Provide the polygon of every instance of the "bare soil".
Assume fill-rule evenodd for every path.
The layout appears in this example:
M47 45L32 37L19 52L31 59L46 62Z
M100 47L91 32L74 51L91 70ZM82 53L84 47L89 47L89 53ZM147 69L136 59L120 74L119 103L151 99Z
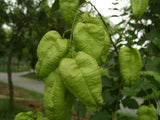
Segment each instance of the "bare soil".
M14 88L14 95L15 103L24 107L25 108L30 109L28 110L33 110L33 111L39 108L41 109L42 108L43 110L43 106L41 102L30 97L33 97L29 92L19 88ZM7 84L1 83L0 84L0 98L9 98L9 89Z
M44 112L44 110L42 102L39 101L32 98L30 97L33 97L29 92L19 88L14 88L14 95L15 103L21 106L23 106L23 107L33 111L36 111L37 109L41 111L42 112ZM8 85L0 82L0 98L9 98L9 90ZM78 116L77 112L73 111L72 112L72 119L75 120L83 120L82 118L78 117ZM90 120L90 117L92 116L88 115L87 115L85 119L86 120Z

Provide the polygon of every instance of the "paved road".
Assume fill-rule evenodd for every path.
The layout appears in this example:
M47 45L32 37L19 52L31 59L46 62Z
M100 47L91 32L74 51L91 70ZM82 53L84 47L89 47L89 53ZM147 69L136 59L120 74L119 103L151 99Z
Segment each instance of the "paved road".
M35 80L22 77L20 76L29 72L22 72L20 73L12 73L12 77L14 86L16 86L31 90L41 93L44 93L44 83L41 81L39 81ZM0 72L0 81L5 82L3 83L8 83L8 80L7 73Z
M39 81L35 80L22 77L21 76L21 75L29 73L27 72L22 72L20 73L13 73L12 75L13 83L16 87L17 86L27 89L35 91L43 94L44 92L44 83L41 81ZM121 103L120 107L122 108L117 112L126 113L132 115L137 116L137 110L130 109L126 108L123 107ZM0 72L0 81L5 82L3 83L8 83L8 81L7 74L5 73ZM137 98L136 99L136 100L140 106L141 103L143 103L143 99ZM160 113L160 103L159 101L158 108L158 110L157 108L159 115Z

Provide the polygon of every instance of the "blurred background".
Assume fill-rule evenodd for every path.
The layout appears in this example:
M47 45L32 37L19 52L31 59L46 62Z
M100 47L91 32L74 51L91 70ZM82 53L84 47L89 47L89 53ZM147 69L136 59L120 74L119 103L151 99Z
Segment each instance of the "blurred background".
M35 110L39 109L40 111L44 112L42 103L43 99L44 86L42 78L36 77L35 65L37 61L37 57L36 52L38 44L44 34L50 30L55 30L59 32L63 37L64 32L71 28L71 25L66 23L63 17L59 8L59 0L0 0L0 120L12 120L17 113L21 111ZM102 15L103 15L105 20L112 28L111 33L112 38L116 45L118 49L122 46L126 44L129 46L133 43L131 43L131 39L133 39L134 47L139 49L143 56L144 69L154 71L160 73L160 6L160 2L157 0L153 0L150 4L148 8L146 13L142 16L142 20L140 21L135 20L131 12L130 0L90 0L97 8ZM109 58L113 57L117 58L118 57L113 55L113 46L111 46L110 56L108 57L108 61L111 60L112 62L107 63L106 66L110 66L114 60ZM93 10L89 5L82 8L80 12L89 11ZM66 33L64 37L69 38L70 33ZM94 16L98 16L95 11L91 13ZM86 1L88 0L80 0L80 4ZM86 119L90 120L90 115L89 113ZM132 111L133 115L137 114ZM160 93L156 93L158 97Z

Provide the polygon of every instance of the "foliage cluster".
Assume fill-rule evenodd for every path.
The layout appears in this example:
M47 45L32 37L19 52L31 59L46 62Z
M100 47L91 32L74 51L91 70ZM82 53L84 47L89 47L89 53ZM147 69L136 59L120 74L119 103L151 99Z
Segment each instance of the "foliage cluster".
M102 90L102 94L104 102L101 107L97 107L95 112L93 114L91 119L95 120L112 119L116 119L117 111L120 107L120 102L125 107L132 109L141 109L140 105L136 102L136 97L143 97L144 99L143 105L154 106L155 120L158 120L157 114L155 108L157 108L159 96L159 87L160 82L159 78L160 76L158 72L148 68L149 61L150 57L152 60L157 59L159 52L158 50L153 52L151 52L156 46L158 47L157 41L159 41L159 36L160 35L156 34L158 28L154 25L159 23L155 22L151 17L147 16L147 13L154 16L158 17L159 22L159 16L158 11L154 10L152 6L159 3L159 1L151 2L146 1L146 4L140 3L141 5L138 7L145 7L137 11L134 10L139 8L135 7L136 4L132 1L130 6L128 8L124 8L124 12L119 16L128 16L129 20L124 20L113 28L110 24L105 22L104 19L92 3L88 2L81 5L81 7L85 4L90 4L97 13L96 18L92 17L92 11L88 11L89 18L80 13L78 8L76 13L74 13L75 15L74 19L70 19L73 14L69 14L69 16L66 16L67 8L68 6L66 6L64 15L66 21L72 23L71 34L70 32L69 52L72 54L69 54L68 58L63 58L65 55L65 51L62 56L58 56L58 52L54 56L50 56L50 60L46 61L39 54L39 62L46 63L41 65L38 63L36 67L38 71L38 75L44 75L46 86L51 91L52 89L56 90L56 87L60 89L60 85L57 83L61 81L59 77L58 78L53 76L48 78L45 78L49 74L53 74L50 72L55 70L55 68L51 68L47 65L55 66L59 66L58 75L60 74L62 80L65 87L83 103L85 108L88 106L86 105L93 106L91 98L85 93L81 94L84 88L85 92L87 92L84 86L82 87L83 82L78 83L83 79L85 80L88 85L88 88L92 94L97 99L96 93L100 93L88 82L91 80L94 85L96 86L92 80L92 76L97 77L97 71L93 76L89 69L92 68L93 62L89 62L90 58L86 58L85 62L82 62L85 57L80 51L86 52L88 54L92 57L96 59L101 68L102 82L103 85ZM100 57L97 58L98 54L99 54L98 49L95 44L100 44L90 42L94 37L98 41L103 35L97 32L95 33L89 29L99 29L89 24L96 24L100 26L102 25L106 28L111 36L111 43L114 49L110 49L107 61L103 64L99 61ZM54 105L55 104L55 108L49 109L50 110L49 114L55 115L59 118L53 117L49 118L61 119L61 114L56 113L55 109L63 105L63 100L59 104L54 103L56 100L56 94L58 97L58 93L52 92L49 96L49 92L47 89L48 98L51 97L45 104L50 102ZM45 42L40 42L38 50L38 54L45 52L48 56L50 51L45 51L46 48L41 45ZM59 38L51 38L48 32L47 37L42 38L42 41L48 41L57 39ZM47 80L50 83L56 81L58 82L52 86L47 86ZM76 71L78 71L76 68L80 69L84 76L81 79L81 73L77 74ZM152 30L146 31L146 28L153 26ZM63 92L59 89L59 94L67 94L67 92ZM54 59L52 60L56 56L58 61L54 62L53 63ZM90 49L88 45L94 46L95 47ZM101 88L97 81L97 88ZM47 74L42 74L43 71L49 73ZM136 46L140 46L138 51L135 47L138 47ZM86 79L90 74L90 80ZM84 71L88 71L88 76L86 74ZM96 91L95 93L92 93L92 89ZM81 86L82 91L77 87ZM142 119L139 114L138 113L139 119ZM118 3L112 3L115 5L119 4ZM74 2L73 6L69 7L73 7L76 4ZM95 34L100 38L96 38ZM107 51L105 51L105 55L107 55ZM97 52L95 57L94 52ZM90 68L86 66L89 64ZM98 70L93 68L94 71ZM90 105L88 102L85 101L90 101ZM113 17L119 17L114 15ZM85 23L84 27L82 23ZM82 99L84 95L85 99ZM91 28L86 28L89 26ZM100 30L103 31L103 28ZM152 48L153 43L154 47ZM159 60L157 63L159 64ZM40 73L40 69L42 72ZM98 98L100 99L100 95ZM66 105L69 103L65 103ZM146 11L145 13L144 8Z
M153 0L147 1L148 6L144 4L143 12L138 10L139 15L135 14L137 8L133 6L133 0L131 0L132 5L124 8L123 7L122 14L118 16L116 14L110 17L125 17L119 24L112 26L107 21L90 2L82 3L85 1L80 0L79 3L69 0L56 0L52 7L50 8L45 0L37 1L38 2L25 0L24 1L18 0L15 6L10 5L8 8L9 13L7 18L6 15L7 4L2 0L1 1L4 9L0 9L3 14L1 14L6 22L12 29L12 32L8 31L7 37L2 34L3 38L9 39L8 41L2 40L3 44L0 44L0 48L4 48L12 42L12 38L16 38L17 40L15 45L14 52L18 59L26 58L31 61L31 64L33 68L37 60L36 53L38 43L43 34L52 29L58 31L61 37L56 37L56 40L67 38L64 40L70 39L65 50L52 46L53 50L58 50L63 53L61 56L56 57L53 54L48 54L47 60L43 55L50 49L44 50L42 45L38 56L39 58L39 65L36 66L38 71L40 71L42 66L48 69L43 69L42 72L45 82L49 87L46 91L52 92L52 86L50 86L50 81L52 84L52 77L47 78L50 72L54 71L59 65L59 61L64 57L69 57L69 61L82 61L77 57L75 58L77 51L89 51L92 57L96 59L101 69L102 83L102 90L103 104L99 107L94 108L91 119L96 120L117 119L117 112L120 108L120 104L131 109L138 109L140 106L136 100L136 97L142 97L144 100L142 104L145 105L153 104L156 109L158 106L158 101L160 97L160 74L159 76L160 56L160 11L160 4L159 0ZM93 52L84 45L88 44L92 47L90 42L85 43L84 39L85 39L86 32L91 31L90 28L88 31L84 29L85 25L78 26L79 21L86 24L90 23L102 26L108 31L111 44L109 51L104 51L106 56L108 53L107 59L99 60L99 56L91 54L101 49L95 47ZM57 78L56 85L54 82L53 86L60 86L65 94L69 91L75 95L71 89L70 84L65 82L71 82L66 76L70 73L74 72L69 70L71 67L68 63L70 62L64 62L67 63L60 67L60 73L56 71L53 75L53 77ZM126 46L131 51L138 47L137 54L140 54L140 58L135 54L130 54L135 61L129 62L132 64L127 64L128 59L119 58L120 50ZM74 110L78 112L78 117L85 118L86 110L88 107L84 101L80 99L83 103L76 99ZM135 83L134 81L134 87L130 82L126 87L126 77L122 74L121 65L122 61L126 61L125 69L128 67L130 71L126 71L134 76L130 78L132 80L137 78ZM86 17L78 7L80 8L87 4L90 4L92 9L88 12ZM67 85L67 91L62 83L59 82L59 74L61 74L65 80L64 85ZM113 10L119 10L116 6L120 1L115 0ZM53 107L52 102L51 94L46 97L50 101L51 108ZM75 33L74 29L76 25L80 29L76 35ZM133 70L130 66L135 65L137 70ZM4 49L0 49L0 53L5 53ZM53 62L55 58L58 59L53 66ZM62 45L56 41L54 44ZM137 62L136 58L139 60L138 64L133 64ZM80 31L82 36L77 36ZM93 39L89 34L88 39ZM50 67L50 61L54 68ZM48 47L48 43L43 43ZM138 75L133 73L138 71ZM72 78L77 78L71 74ZM43 61L47 62L44 66ZM68 8L70 7L75 7L72 9ZM78 66L80 70L82 66ZM66 72L61 68L65 68ZM61 101L58 105L62 105ZM63 104L67 106L67 102ZM2 28L2 33L5 32ZM78 41L73 40L78 38ZM121 59L121 64L118 60ZM49 78L49 83L46 82ZM88 56L87 62L90 58ZM66 3L70 2L74 4ZM84 41L81 44L80 41ZM100 74L97 71L96 74ZM154 120L157 120L156 116ZM88 66L88 71L90 71Z

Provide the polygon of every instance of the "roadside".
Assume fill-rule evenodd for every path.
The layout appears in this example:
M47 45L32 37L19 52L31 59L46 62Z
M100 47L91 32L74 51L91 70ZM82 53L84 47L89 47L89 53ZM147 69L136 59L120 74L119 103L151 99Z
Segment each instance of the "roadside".
M34 111L40 110L40 111L44 112L43 105L42 100L43 102L43 94L35 92L35 91L26 90L26 89L18 87L14 87L14 110L12 111L10 110L9 105L9 92L8 85L4 83L0 82L0 120L13 120L16 114L20 112L31 111L31 110Z
M25 72L12 73L13 85L16 86L31 90L41 93L44 93L44 85L43 81L39 81L27 78L22 77L20 76L28 73L30 72L27 72L29 71ZM7 74L8 73L0 72L0 81L6 83L8 83L8 79Z
M34 92L42 93L43 95L44 91L44 85L43 81L40 81L36 80L23 77L23 75L25 75L31 72L29 71L25 72L12 73L12 77L14 86L16 86L21 87L26 89L36 91ZM124 108L122 104L120 104L120 108L122 108L117 112L122 113L129 114L135 116L137 116L137 110L132 109ZM8 83L7 74L7 73L0 72L0 81L6 83ZM137 101L139 105L143 103L144 99L140 98L136 98L136 102ZM160 112L160 107L158 103L158 108L157 110L159 114Z

